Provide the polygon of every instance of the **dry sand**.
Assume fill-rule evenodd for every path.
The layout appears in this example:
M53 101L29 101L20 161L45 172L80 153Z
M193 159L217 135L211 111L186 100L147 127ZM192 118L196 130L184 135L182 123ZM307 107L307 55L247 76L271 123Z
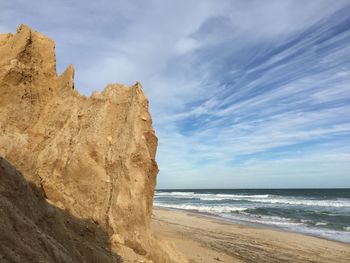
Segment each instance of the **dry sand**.
M184 211L155 208L153 212L152 223L152 227L158 235L165 237L173 242L180 251L185 254L191 263L210 262L255 262L259 263L264 262L270 263L279 262L300 262L304 263L309 262L329 262L334 263L343 262L350 263L350 244L346 244L300 234L264 228L235 224L203 215Z

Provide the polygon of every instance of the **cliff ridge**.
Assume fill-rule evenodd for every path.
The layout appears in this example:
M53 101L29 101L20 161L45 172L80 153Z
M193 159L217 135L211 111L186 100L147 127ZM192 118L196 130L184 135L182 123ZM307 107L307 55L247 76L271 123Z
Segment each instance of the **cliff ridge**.
M71 64L61 75L57 77L54 41L22 24L15 34L4 34L0 36L0 155L18 169L26 180L40 191L47 202L77 218L91 220L106 231L109 238L112 250L124 257L124 262L140 258L152 262L186 262L180 255L172 251L171 245L160 245L150 228L153 198L158 170L155 158L157 145L157 138L152 126L152 120L148 110L148 101L139 82L130 87L120 84L109 84L103 92L95 92L89 97L82 96L74 88L74 69Z

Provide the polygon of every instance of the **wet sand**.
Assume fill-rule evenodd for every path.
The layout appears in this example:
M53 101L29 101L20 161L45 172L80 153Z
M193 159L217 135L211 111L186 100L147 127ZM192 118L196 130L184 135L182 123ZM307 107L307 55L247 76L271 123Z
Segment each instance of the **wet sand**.
M154 208L152 219L152 227L157 234L172 241L179 250L188 258L190 263L233 262L275 263L286 262L297 262L304 263L308 262L321 263L325 262L334 263L350 263L350 244L342 243L309 236L301 234L288 232L265 228L238 224L228 222L196 213L177 210L171 210L160 208Z

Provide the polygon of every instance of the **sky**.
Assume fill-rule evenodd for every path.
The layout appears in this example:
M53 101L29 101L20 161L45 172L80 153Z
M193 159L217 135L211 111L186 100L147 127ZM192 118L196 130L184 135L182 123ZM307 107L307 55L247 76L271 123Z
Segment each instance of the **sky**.
M0 0L0 33L14 32L20 23L24 23L56 40L57 69L60 74L70 63L75 65L75 87L87 97L95 90L103 90L108 83L122 83L131 85L140 80L149 99L154 127L159 140L157 159L160 169L157 185L158 189L181 188L315 188L350 187L350 0L274 0L191 0L155 0L141 1L101 0L97 1L35 0Z

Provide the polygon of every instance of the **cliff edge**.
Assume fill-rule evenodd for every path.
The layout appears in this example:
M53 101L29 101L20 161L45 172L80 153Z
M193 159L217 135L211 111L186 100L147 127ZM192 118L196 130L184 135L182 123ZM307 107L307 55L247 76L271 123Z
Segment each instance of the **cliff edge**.
M102 93L96 92L88 98L79 94L74 88L74 68L70 65L61 76L57 76L54 41L24 25L20 25L16 34L0 34L0 155L20 171L24 179L40 192L46 202L77 219L90 220L105 231L109 239L111 251L121 255L125 263L140 260L144 262L187 262L172 249L170 245L160 243L150 230L153 198L158 170L155 158L157 142L148 108L148 101L139 82L131 87L117 84L109 85Z

